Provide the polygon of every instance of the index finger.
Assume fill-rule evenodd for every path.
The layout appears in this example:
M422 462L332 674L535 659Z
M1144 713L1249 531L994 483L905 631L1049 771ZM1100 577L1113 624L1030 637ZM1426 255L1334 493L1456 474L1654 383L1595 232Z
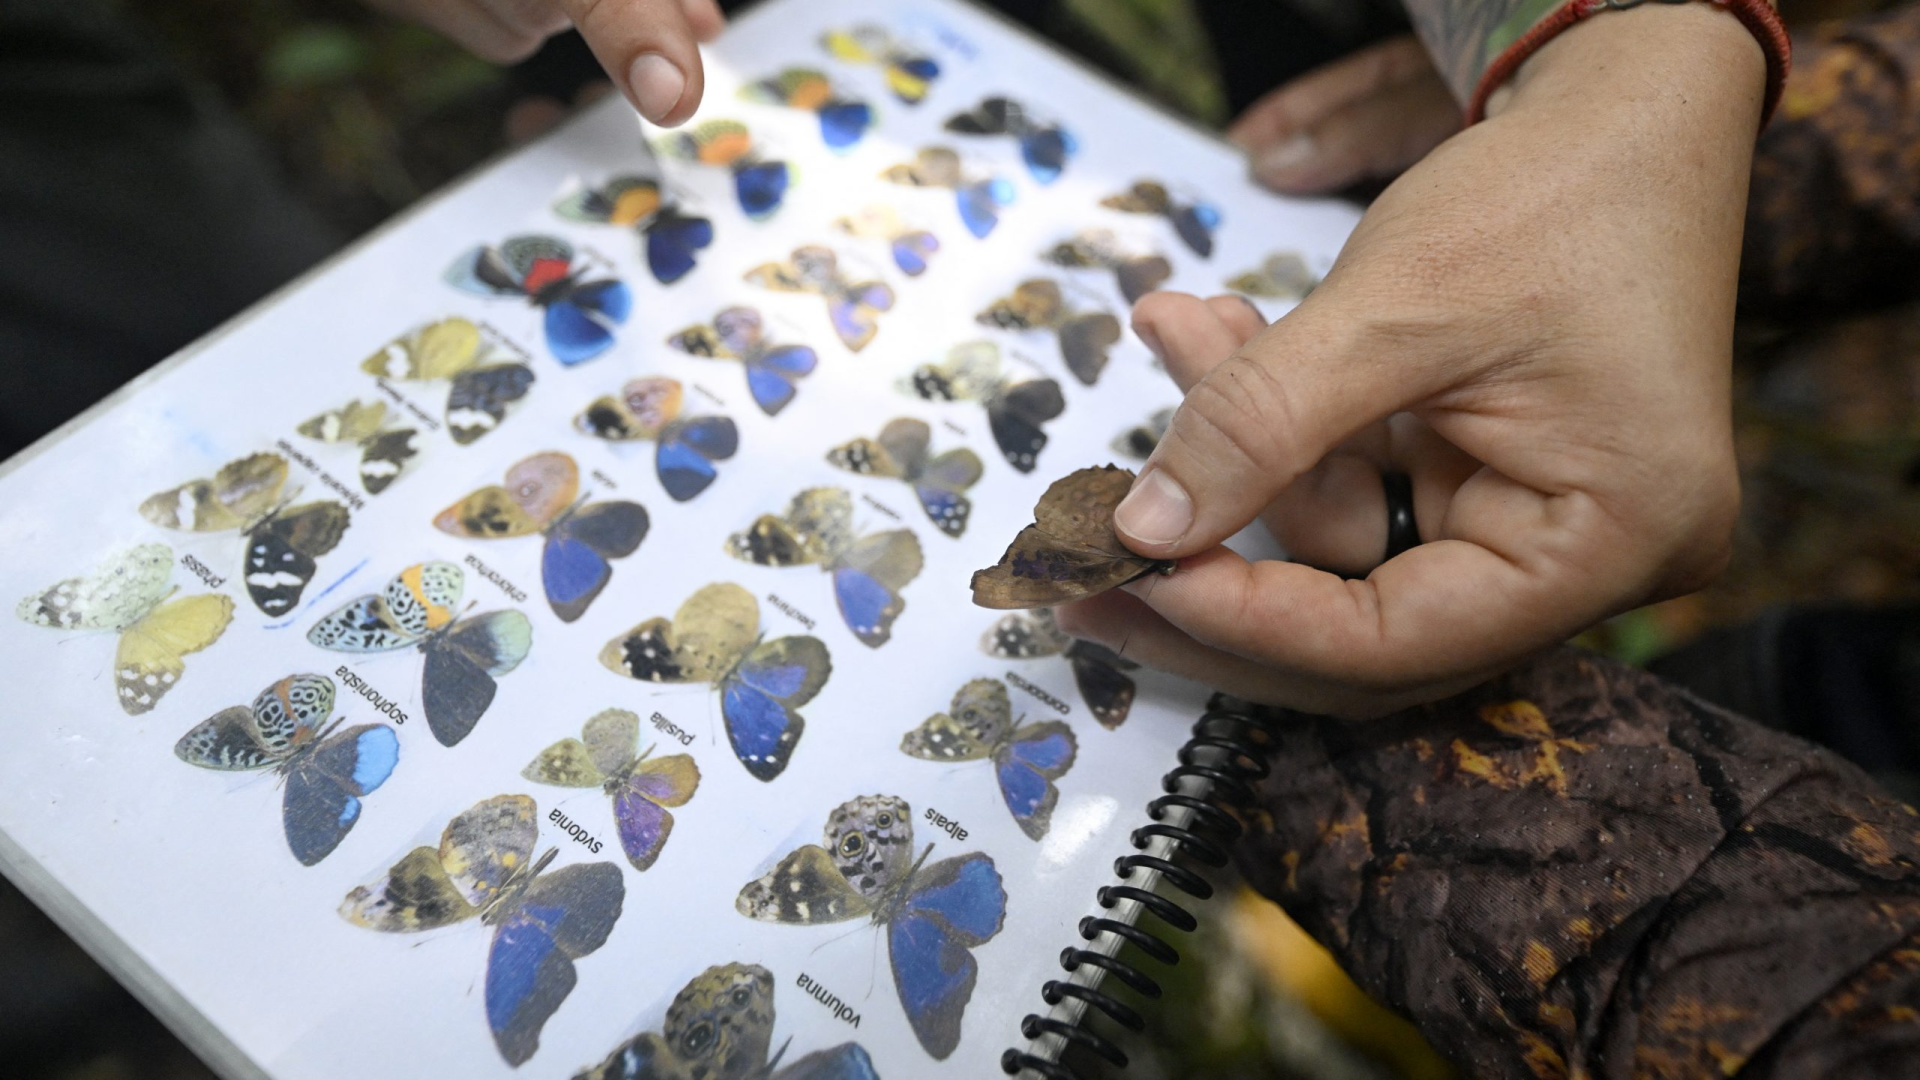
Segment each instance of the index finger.
M700 103L704 88L704 73L693 27L680 0L563 0L564 9L602 66L643 116L660 126L676 126L690 117Z

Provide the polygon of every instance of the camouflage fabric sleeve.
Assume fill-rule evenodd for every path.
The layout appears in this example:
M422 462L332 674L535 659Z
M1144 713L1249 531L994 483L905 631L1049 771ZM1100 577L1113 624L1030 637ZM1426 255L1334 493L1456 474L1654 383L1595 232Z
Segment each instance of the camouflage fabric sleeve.
M1290 716L1239 862L1248 879L1330 948L1363 987L1414 1021L1441 1052L1477 1078L1736 1076L1757 1080L1795 1076L1894 1077L1920 1057L1920 815L1879 793L1865 774L1832 754L1714 708L1641 672L1564 649L1459 698L1363 724Z

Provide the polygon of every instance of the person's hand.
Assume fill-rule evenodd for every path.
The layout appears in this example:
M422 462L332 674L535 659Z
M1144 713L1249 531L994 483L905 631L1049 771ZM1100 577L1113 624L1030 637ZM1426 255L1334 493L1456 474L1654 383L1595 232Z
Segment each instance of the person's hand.
M697 43L714 39L725 25L716 0L365 0L371 6L432 28L484 59L508 64L530 56L547 38L575 25L613 82L643 116L657 124L673 126L685 121L696 110L704 90L703 71Z
M1277 88L1247 108L1227 130L1227 137L1246 151L1253 179L1280 192L1312 194L1342 189L1362 180L1389 179L1410 167L1463 126L1463 115L1423 46L1410 34L1363 49Z
M1184 402L1114 519L1123 540L1140 555L1180 560L1178 570L1060 609L1062 629L1242 697L1338 715L1370 715L1465 688L1617 611L1698 588L1725 564L1739 496L1729 417L1731 332L1744 199L1764 83L1761 50L1734 18L1703 4L1602 14L1561 35L1522 68L1500 112L1447 141L1389 187L1365 215L1323 284L1286 317L1265 328L1243 300L1153 294L1136 305L1133 323L1186 393ZM1410 474L1422 545L1382 564L1388 529L1380 472L1388 466ZM1219 544L1258 516L1299 562L1249 561ZM1370 574L1348 581L1314 566Z

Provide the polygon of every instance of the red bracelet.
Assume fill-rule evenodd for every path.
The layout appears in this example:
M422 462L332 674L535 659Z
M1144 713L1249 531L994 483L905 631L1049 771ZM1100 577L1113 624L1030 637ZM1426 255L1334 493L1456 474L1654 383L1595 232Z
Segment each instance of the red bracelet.
M1510 77L1523 62L1549 40L1577 22L1603 10L1635 7L1643 0L1568 0L1511 44L1485 69L1472 97L1467 114L1469 124L1482 120L1489 96ZM1790 66L1791 51L1788 34L1772 5L1765 0L1705 0L1726 9L1752 33L1764 51L1767 67L1767 84L1761 126L1771 117L1782 93Z

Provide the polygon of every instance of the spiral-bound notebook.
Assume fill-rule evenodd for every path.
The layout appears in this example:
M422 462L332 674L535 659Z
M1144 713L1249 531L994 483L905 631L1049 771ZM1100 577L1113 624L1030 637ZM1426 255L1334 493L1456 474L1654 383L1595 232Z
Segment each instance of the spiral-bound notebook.
M224 1075L293 1078L463 1076L974 1077L1047 1061L1070 1041L1102 1049L1079 1011L1114 1006L1097 987L1141 905L1182 921L1142 887L1190 872L1165 857L1220 814L1203 808L1209 783L1233 780L1240 721L1201 717L1208 694L1061 635L1044 614L986 612L969 604L969 572L996 560L1050 481L1084 465L1143 458L1177 393L1125 325L1129 297L1156 287L1241 294L1278 316L1329 266L1356 213L1257 191L1226 146L1144 106L1019 32L957 2L774 3L746 14L708 54L707 102L684 129L648 130L616 99L453 187L177 357L5 467L0 545L18 615L0 622L12 683L0 710L0 866ZM1139 831L1177 756L1185 763L1156 826Z

